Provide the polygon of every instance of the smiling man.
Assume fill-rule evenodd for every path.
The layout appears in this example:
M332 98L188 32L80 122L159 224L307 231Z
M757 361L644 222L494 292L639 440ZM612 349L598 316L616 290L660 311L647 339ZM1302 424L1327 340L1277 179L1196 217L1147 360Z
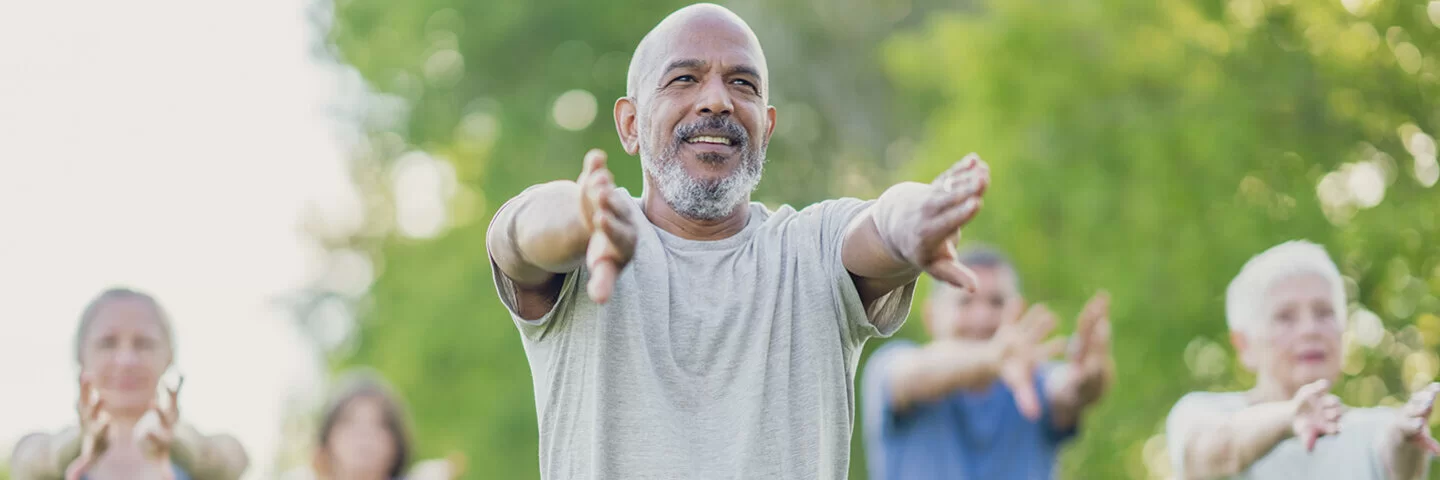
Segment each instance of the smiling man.
M743 20L722 7L702 3L674 12L642 39L632 60L626 96L615 103L614 116L623 149L641 159L646 184L639 199L615 187L603 151L587 153L579 180L551 182L529 188L498 210L487 238L497 289L520 330L533 376L540 432L540 467L543 478L650 479L717 478L845 479L854 413L853 381L860 351L869 337L890 335L904 322L918 274L925 272L960 287L973 287L975 275L955 260L954 243L961 227L977 213L989 181L987 165L969 155L932 182L893 185L878 200L834 199L797 211L785 205L774 211L748 198L759 181L777 116L769 101L768 66L758 41Z

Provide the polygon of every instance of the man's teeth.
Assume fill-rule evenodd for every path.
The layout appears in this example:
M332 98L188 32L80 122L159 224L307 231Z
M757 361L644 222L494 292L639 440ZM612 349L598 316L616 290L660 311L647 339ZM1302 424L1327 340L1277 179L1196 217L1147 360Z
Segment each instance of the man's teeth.
M731 140L723 137L707 136L697 136L688 140L688 143L710 143L727 145L731 145Z

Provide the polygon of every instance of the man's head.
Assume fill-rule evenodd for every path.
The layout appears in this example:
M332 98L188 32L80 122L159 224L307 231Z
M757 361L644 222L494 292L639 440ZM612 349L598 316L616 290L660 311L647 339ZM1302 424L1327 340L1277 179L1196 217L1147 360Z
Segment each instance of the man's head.
M719 220L745 202L759 182L767 148L774 127L775 109L769 105L768 66L757 38L745 22L729 10L713 4L695 4L672 13L643 38L632 57L627 80L627 96L617 101L614 114L618 132L627 153L640 155L647 183L659 189L667 204L681 215L698 220Z
M1260 382L1273 384L1292 392L1304 385L1322 379L1336 381L1341 368L1341 335L1345 326L1346 298L1342 278L1336 266L1321 246L1303 241L1291 241L1273 247L1249 260L1228 287L1226 295L1226 315L1232 342L1245 366L1255 372Z
M1000 253L992 249L980 247L967 250L960 254L959 261L976 273L979 282L974 293L969 293L939 281L935 282L933 290L926 303L924 319L927 329L933 338L940 339L961 338L975 340L989 339L1007 316L1016 314L1022 306L1020 301L1018 279L1010 262Z

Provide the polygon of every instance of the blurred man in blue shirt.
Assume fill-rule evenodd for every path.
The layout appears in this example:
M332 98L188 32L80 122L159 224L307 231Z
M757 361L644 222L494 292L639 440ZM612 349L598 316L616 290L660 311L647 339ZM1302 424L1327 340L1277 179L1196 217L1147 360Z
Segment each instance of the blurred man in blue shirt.
M971 479L1002 480L1050 480L1060 445L1075 435L1082 411L1101 397L1109 385L1113 369L1109 343L1108 295L1100 292L1082 309L1072 341L1045 340L1056 323L1054 315L1041 304L1026 310L1018 291L1018 280L1010 262L992 249L975 249L962 254L960 261L975 272L980 284L973 294L938 283L925 305L924 322L933 341L923 346L904 340L893 340L876 351L867 363L863 378L863 423L870 478L880 480ZM1065 363L1051 363L1048 359L1067 350Z

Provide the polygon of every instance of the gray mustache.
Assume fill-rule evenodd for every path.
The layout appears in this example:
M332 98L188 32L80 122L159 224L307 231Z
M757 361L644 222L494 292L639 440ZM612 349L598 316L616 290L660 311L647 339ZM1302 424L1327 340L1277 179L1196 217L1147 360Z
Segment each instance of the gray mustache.
M735 121L729 117L716 117L712 116L690 125L683 125L677 128L675 133L677 142L683 142L683 139L688 138L704 133L712 133L717 132L738 142L736 146L743 146L748 144L748 132Z

